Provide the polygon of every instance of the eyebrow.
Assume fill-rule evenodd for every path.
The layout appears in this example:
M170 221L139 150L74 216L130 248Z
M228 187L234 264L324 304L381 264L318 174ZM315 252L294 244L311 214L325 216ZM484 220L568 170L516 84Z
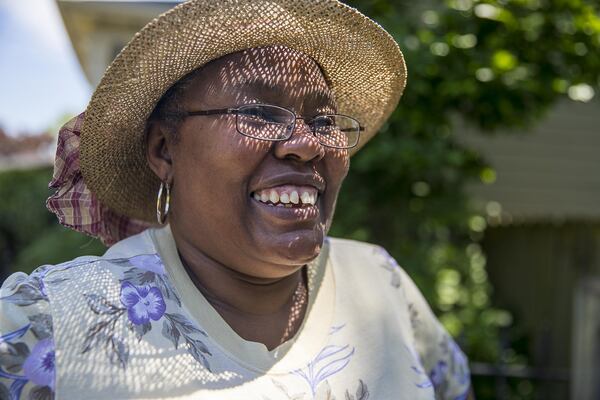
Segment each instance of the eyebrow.
M259 78L255 78L251 79L246 79L236 82L233 86L234 89L239 90L263 91L277 93L281 93L281 86L272 80L266 80ZM335 109L337 109L337 105L333 96L322 90L312 90L304 96L312 104L321 106L322 105L331 106Z

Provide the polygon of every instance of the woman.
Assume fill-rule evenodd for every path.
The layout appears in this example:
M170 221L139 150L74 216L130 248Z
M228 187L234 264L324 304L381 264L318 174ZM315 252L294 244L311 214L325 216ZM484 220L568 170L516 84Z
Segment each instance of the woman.
M2 286L0 318L0 394L2 398L229 399L466 399L470 377L464 356L435 318L412 281L384 250L370 244L327 238L340 186L349 169L349 157L378 130L396 105L406 82L402 52L380 26L338 1L246 0L186 2L148 24L116 58L97 88L86 111L61 129L53 186L58 191L47 203L63 224L115 244L101 257L84 257L56 266L43 266L30 275L14 274Z

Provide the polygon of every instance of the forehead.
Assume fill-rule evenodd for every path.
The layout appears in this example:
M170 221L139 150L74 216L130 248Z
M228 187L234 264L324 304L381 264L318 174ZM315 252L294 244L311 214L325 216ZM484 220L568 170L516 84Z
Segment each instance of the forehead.
M201 73L198 77L200 82L205 88L204 93L215 95L224 93L237 94L238 100L243 100L243 96L262 95L267 97L264 101L275 96L285 97L292 101L299 98L310 100L328 105L334 105L333 96L321 69L314 60L304 53L282 46L269 46L271 47L253 48L229 54L211 62L204 66Z

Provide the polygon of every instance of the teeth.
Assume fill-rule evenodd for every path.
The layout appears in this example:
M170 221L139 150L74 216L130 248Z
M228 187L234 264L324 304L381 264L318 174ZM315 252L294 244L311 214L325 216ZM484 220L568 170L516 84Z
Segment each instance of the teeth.
M278 206L293 207L291 206L300 204L309 205L315 205L318 197L317 193L312 194L308 191L302 191L300 196L297 190L294 190L290 193L285 192L280 194L274 189L270 189L268 190L262 190L258 192L253 192L252 197L256 200L274 206Z
M291 203L296 204L300 203L299 202L299 199L298 192L294 190L295 191L292 191L290 198Z
M301 199L303 204L306 204L315 205L317 197L317 194L312 195L305 191L305 192L302 193Z
M311 197L307 191L305 191L302 193L301 200L303 204L309 204L310 202Z
M274 190L271 190L269 198L270 201L275 204L279 202L279 197L278 193Z

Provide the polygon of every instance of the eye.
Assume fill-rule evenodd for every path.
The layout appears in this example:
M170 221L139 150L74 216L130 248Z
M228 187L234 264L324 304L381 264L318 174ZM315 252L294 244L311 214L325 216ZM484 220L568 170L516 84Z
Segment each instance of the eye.
M242 115L248 118L262 122L267 122L271 120L272 120L272 115L270 115L268 111L266 111L262 108L256 107L245 110L242 114Z
M281 124L288 125L293 118L288 111L276 107L265 105L250 105L239 108L238 116L249 122L268 124Z
M310 123L316 132L320 134L330 134L332 130L336 129L336 124L335 117L327 115L323 116L318 116L313 119Z

